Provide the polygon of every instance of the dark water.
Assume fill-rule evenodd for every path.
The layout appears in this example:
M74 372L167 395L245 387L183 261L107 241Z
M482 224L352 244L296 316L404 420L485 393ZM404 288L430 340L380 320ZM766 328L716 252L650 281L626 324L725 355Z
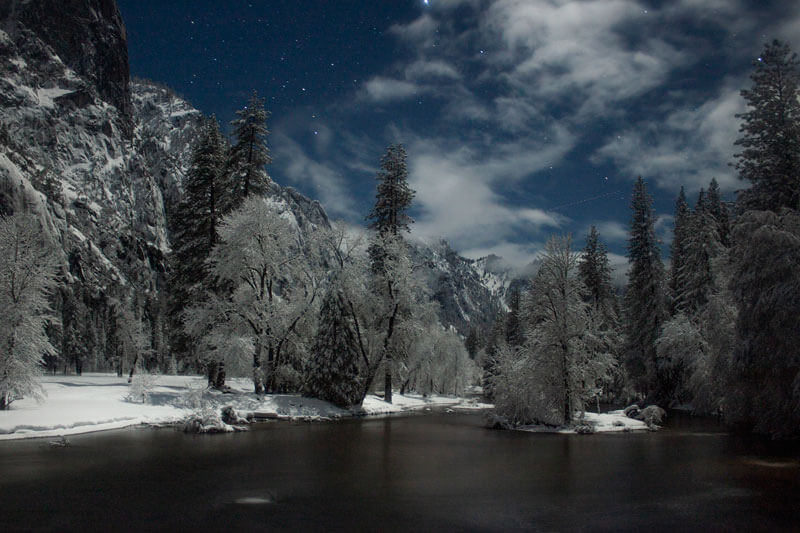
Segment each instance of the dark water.
M503 530L647 530L651 531L724 530L800 530L800 450L796 447L730 437L705 420L672 419L672 426L658 433L577 436L530 434L486 429L480 414L431 414L411 417L317 423L274 423L259 425L247 434L192 436L170 430L134 429L72 437L70 448L50 448L44 440L0 443L0 530L37 529L68 530L400 530L404 531Z

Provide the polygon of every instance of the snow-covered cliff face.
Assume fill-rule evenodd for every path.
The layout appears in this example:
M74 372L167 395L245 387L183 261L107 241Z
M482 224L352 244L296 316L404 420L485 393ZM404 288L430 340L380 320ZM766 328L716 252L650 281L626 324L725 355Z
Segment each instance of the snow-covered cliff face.
M129 83L130 79L128 60L126 31L120 13L114 0L4 0L0 5L0 25L15 42L22 43L26 40L26 32L33 32L38 40L50 47L55 54L80 77L87 81L101 98L119 110L120 126L129 131L132 114Z
M4 30L0 30L0 212L9 213L29 206L37 210L54 230L70 263L100 288L112 283L123 286L133 284L145 291L154 289L166 269L165 254L169 248L164 198L174 202L187 164L188 145L201 114L164 89L127 83L127 53L119 14L103 2L88 2L90 14L96 18L88 35L79 34L68 40L84 54L74 70L48 42L62 34L52 33L54 21L31 18L32 8L50 2L21 2L4 3ZM82 2L64 2L75 5L75 17L62 13L62 26L78 31L87 13L77 7ZM113 63L107 80L98 72ZM123 47L123 52L98 49L110 46ZM172 114L175 107L183 110L184 114ZM116 64L124 59L125 68Z
M411 248L413 264L421 266L420 270L433 294L434 299L441 305L440 317L443 324L455 327L462 336L466 337L472 329L487 330L498 313L507 309L504 299L506 290L511 280L511 268L505 274L496 267L502 262L498 257L494 270L485 268L485 260L472 261L457 254L444 240L432 243L413 243Z
M501 257L492 254L472 261L472 266L480 276L481 283L489 289L493 296L499 299L502 303L504 310L508 310L506 300L509 288L519 275L512 266Z

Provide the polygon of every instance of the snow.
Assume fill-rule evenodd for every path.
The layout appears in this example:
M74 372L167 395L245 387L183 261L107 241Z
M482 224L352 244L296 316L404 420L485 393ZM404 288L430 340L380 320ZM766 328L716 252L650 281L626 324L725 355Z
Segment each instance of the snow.
M555 428L550 426L522 426L516 429L523 431L541 433L551 433L572 434L579 433L578 428L582 425L591 427L590 433L626 432L637 431L649 431L648 426L644 422L627 417L621 409L600 414L587 412L584 415L583 423L577 421L575 426Z
M37 88L36 95L39 105L50 108L54 107L54 100L61 96L74 92L74 89L54 88Z
M175 423L203 408L219 409L230 404L240 413L258 413L264 418L295 420L326 420L365 415L384 415L429 409L433 407L451 407L457 409L486 409L492 406L461 398L438 396L426 397L394 394L392 405L371 394L366 398L361 409L343 410L323 401L291 394L267 395L259 400L252 392L252 382L248 379L229 379L232 393L205 390L206 380L201 376L158 376L145 404L127 400L132 391L126 377L119 377L114 374L86 374L82 376L44 376L41 381L47 397L40 405L32 399L16 400L7 411L0 411L0 440L70 435L147 424L159 425Z

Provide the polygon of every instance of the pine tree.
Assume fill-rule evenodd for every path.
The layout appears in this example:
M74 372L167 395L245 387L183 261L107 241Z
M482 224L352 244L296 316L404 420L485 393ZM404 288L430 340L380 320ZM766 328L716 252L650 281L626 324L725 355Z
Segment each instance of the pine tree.
M766 44L761 56L754 63L755 71L751 76L753 88L740 91L750 109L736 117L744 119L739 131L744 135L735 143L744 149L736 155L737 160L736 167L741 177L753 183L751 188L740 192L738 200L743 209L770 210L777 211L783 207L800 209L800 72L798 60L787 44L775 40L770 44Z
M464 344L470 358L474 360L480 348L480 339L478 330L474 325L470 330L465 340Z
M671 245L671 259L669 277L669 286L670 290L672 315L678 314L686 305L682 297L685 280L680 277L684 271L683 267L686 261L686 250L691 214L690 209L686 200L684 188L681 187L675 206L673 238Z
M586 289L585 298L590 306L598 341L603 345L603 349L614 357L614 369L603 384L604 394L615 396L621 393L624 387L624 369L620 366L618 361L621 345L622 330L619 315L619 304L611 281L611 269L606 246L601 242L596 227L592 227L578 265L578 273Z
M728 209L722 200L718 183L716 179L712 177L707 194L707 211L714 221L721 245L727 248L730 246L730 221L728 213Z
M625 327L627 338L625 350L625 360L629 375L634 381L633 385L641 392L659 392L659 377L656 372L656 349L655 344L666 316L663 289L664 270L659 248L654 229L655 220L652 210L652 199L647 192L644 180L639 176L634 188L631 206L633 212L628 250L629 267L627 291L625 297Z
M509 310L505 322L505 340L509 346L520 346L524 341L524 335L520 318L520 314L521 292L519 286L515 285L510 288L509 293Z
M227 177L231 190L231 205L224 206L226 212L236 209L246 197L251 194L262 195L266 193L271 182L266 170L266 166L273 162L266 144L266 138L269 133L266 124L270 114L266 111L263 98L258 98L255 91L243 109L236 112L238 118L231 122L234 136L236 140L231 149L228 161Z
M375 205L367 217L371 222L369 228L376 231L378 238L374 240L369 249L372 271L381 279L376 285L382 288L378 292L385 298L393 299L392 292L393 280L389 279L389 274L386 264L395 262L398 258L388 256L388 249L381 243L401 241L401 230L410 231L409 224L413 222L407 212L416 193L407 184L406 151L402 145L390 145L381 160L381 168L376 177L378 182ZM385 356L385 371L384 400L391 403L392 398L392 375L393 357L390 349Z
M586 243L578 267L578 271L587 290L589 303L596 309L608 314L613 311L614 292L611 280L611 270L606 246L599 239L599 235L595 226L592 226L589 234L586 239Z
M221 216L220 206L225 204L226 193L221 182L226 150L225 142L216 119L212 117L203 124L193 148L191 164L184 183L184 194L172 222L172 246L170 287L171 291L170 313L174 320L172 345L184 358L193 351L191 340L183 332L183 324L180 316L184 309L203 300L210 287L205 262L218 239L217 229ZM209 381L216 382L216 365L211 365L213 376L209 374Z
M676 295L677 307L679 311L684 312L689 318L694 318L701 314L715 288L712 266L712 261L724 251L717 231L716 221L711 213L709 202L697 205L690 217L685 238L685 253L683 261L679 268L678 275L680 282Z
M344 296L334 282L322 304L318 329L313 343L311 359L308 366L305 395L328 401L342 408L348 408L359 402L362 388L358 376L358 360L360 356L358 341L353 327L350 313Z
M506 315L500 311L495 318L492 324L488 334L483 360L481 364L483 370L482 379L482 383L485 397L490 400L494 398L494 377L497 371L497 367L498 355L500 351L508 347L505 339L506 323Z
M800 271L800 212L793 210L787 210L779 214L767 211L746 211L735 224L731 255L733 270L732 292L738 311L736 319L736 335L727 383L727 395L724 408L727 421L742 429L779 438L800 437L800 365L798 361L798 347L800 343Z
M407 212L416 193L407 184L408 175L406 163L407 154L403 145L390 145L381 160L381 168L376 177L378 182L375 205L366 219L371 221L369 228L375 230L382 235L386 234L399 235L401 230L410 231L409 224L413 222Z

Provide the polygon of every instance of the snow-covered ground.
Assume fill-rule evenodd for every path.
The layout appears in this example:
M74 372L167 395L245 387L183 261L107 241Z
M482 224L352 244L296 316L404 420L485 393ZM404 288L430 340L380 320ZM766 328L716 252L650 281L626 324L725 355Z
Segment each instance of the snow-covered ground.
M205 390L205 378L197 376L158 376L149 391L149 399L144 403L128 400L132 390L126 378L110 374L85 374L81 376L46 376L41 378L47 398L39 405L34 399L24 399L13 402L9 410L0 411L0 440L67 435L113 429L142 424L167 424L176 422L202 408L218 409L230 404L240 413L256 412L271 417L287 419L321 420L363 415L382 415L441 406L464 409L490 408L494 406L460 398L434 396L426 398L415 395L394 395L392 405L370 394L358 412L338 408L326 402L297 395L268 395L259 400L252 393L252 382L248 379L229 380L233 393L223 393Z
M645 422L627 417L622 410L618 410L600 414L588 412L584 414L583 422L578 421L574 426L559 428L555 428L547 426L524 426L516 428L523 431L534 432L565 433L570 434L579 432L578 428L582 426L591 428L590 433L625 432L638 431L646 431L650 429Z

